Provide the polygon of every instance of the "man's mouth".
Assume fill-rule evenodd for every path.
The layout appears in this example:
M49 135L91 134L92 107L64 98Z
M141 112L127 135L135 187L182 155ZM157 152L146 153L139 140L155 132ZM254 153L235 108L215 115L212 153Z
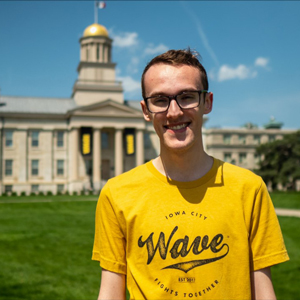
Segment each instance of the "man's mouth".
M170 125L166 125L164 126L166 129L177 130L183 129L189 126L190 123L181 123L183 124Z

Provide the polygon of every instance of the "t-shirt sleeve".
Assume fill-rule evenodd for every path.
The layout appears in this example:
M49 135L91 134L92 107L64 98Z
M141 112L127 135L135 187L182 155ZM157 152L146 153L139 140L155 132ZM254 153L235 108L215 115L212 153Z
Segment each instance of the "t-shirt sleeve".
M115 207L113 206L111 194L108 186L106 185L102 190L97 203L95 223L95 232L93 252L92 259L95 260L100 261L100 266L105 269L117 273L126 274L126 250L124 234L120 225Z
M264 182L262 181L261 185L257 192L253 208L252 214L250 236L250 252L252 265L251 266L251 271L256 271L289 260L278 219L276 215L274 207Z

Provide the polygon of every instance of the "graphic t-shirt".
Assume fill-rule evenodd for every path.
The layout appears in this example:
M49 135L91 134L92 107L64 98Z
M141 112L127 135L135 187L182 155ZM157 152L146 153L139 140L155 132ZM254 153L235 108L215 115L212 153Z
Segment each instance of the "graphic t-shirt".
M127 275L127 287L132 299L251 299L250 272L274 265L286 261L288 257L277 218L266 187L261 178L249 171L215 159L212 169L202 178L189 182L181 182L170 180L157 171L151 161L108 181L100 195L96 212L96 226L94 246L92 259L100 261L101 267L110 271Z

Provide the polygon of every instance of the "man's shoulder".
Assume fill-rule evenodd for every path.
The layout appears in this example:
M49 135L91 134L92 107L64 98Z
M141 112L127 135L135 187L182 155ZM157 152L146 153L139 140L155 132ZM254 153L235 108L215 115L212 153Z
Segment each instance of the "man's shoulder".
M222 175L226 181L230 181L238 183L245 183L256 184L260 186L262 182L262 178L256 174L252 171L226 162L220 161L219 160L222 172Z
M145 163L145 164L138 166L134 168L119 175L108 180L108 184L111 185L116 185L120 186L124 184L126 185L132 183L132 184L135 183L142 181L143 181L146 179L144 178L148 176L148 171L147 164L149 163Z

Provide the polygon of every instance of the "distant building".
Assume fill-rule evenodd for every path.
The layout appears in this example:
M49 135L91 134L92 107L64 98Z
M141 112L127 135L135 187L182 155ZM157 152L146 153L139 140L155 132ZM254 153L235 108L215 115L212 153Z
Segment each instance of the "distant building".
M45 98L1 96L0 101L0 134L1 138L0 149L0 193L47 193L93 191L97 193L108 179L156 157L159 152L159 142L152 125L144 121L139 101L124 101L122 83L116 80L115 65L111 60L112 42L105 27L96 23L86 28L80 41L80 61L78 67L78 79L74 84L71 98ZM255 148L258 144L280 138L291 130L283 130L274 120L264 129L251 127L236 129L204 129L205 147L209 154L221 159L254 170L258 159L255 155Z
M250 123L240 128L212 128L204 130L205 140L205 148L209 154L224 161L252 170L257 169L260 158L256 155L255 150L258 145L280 139L282 139L284 135L294 133L296 130L287 130L281 129L283 124L275 121L275 119L271 119L269 123L264 126L264 128L259 128Z

